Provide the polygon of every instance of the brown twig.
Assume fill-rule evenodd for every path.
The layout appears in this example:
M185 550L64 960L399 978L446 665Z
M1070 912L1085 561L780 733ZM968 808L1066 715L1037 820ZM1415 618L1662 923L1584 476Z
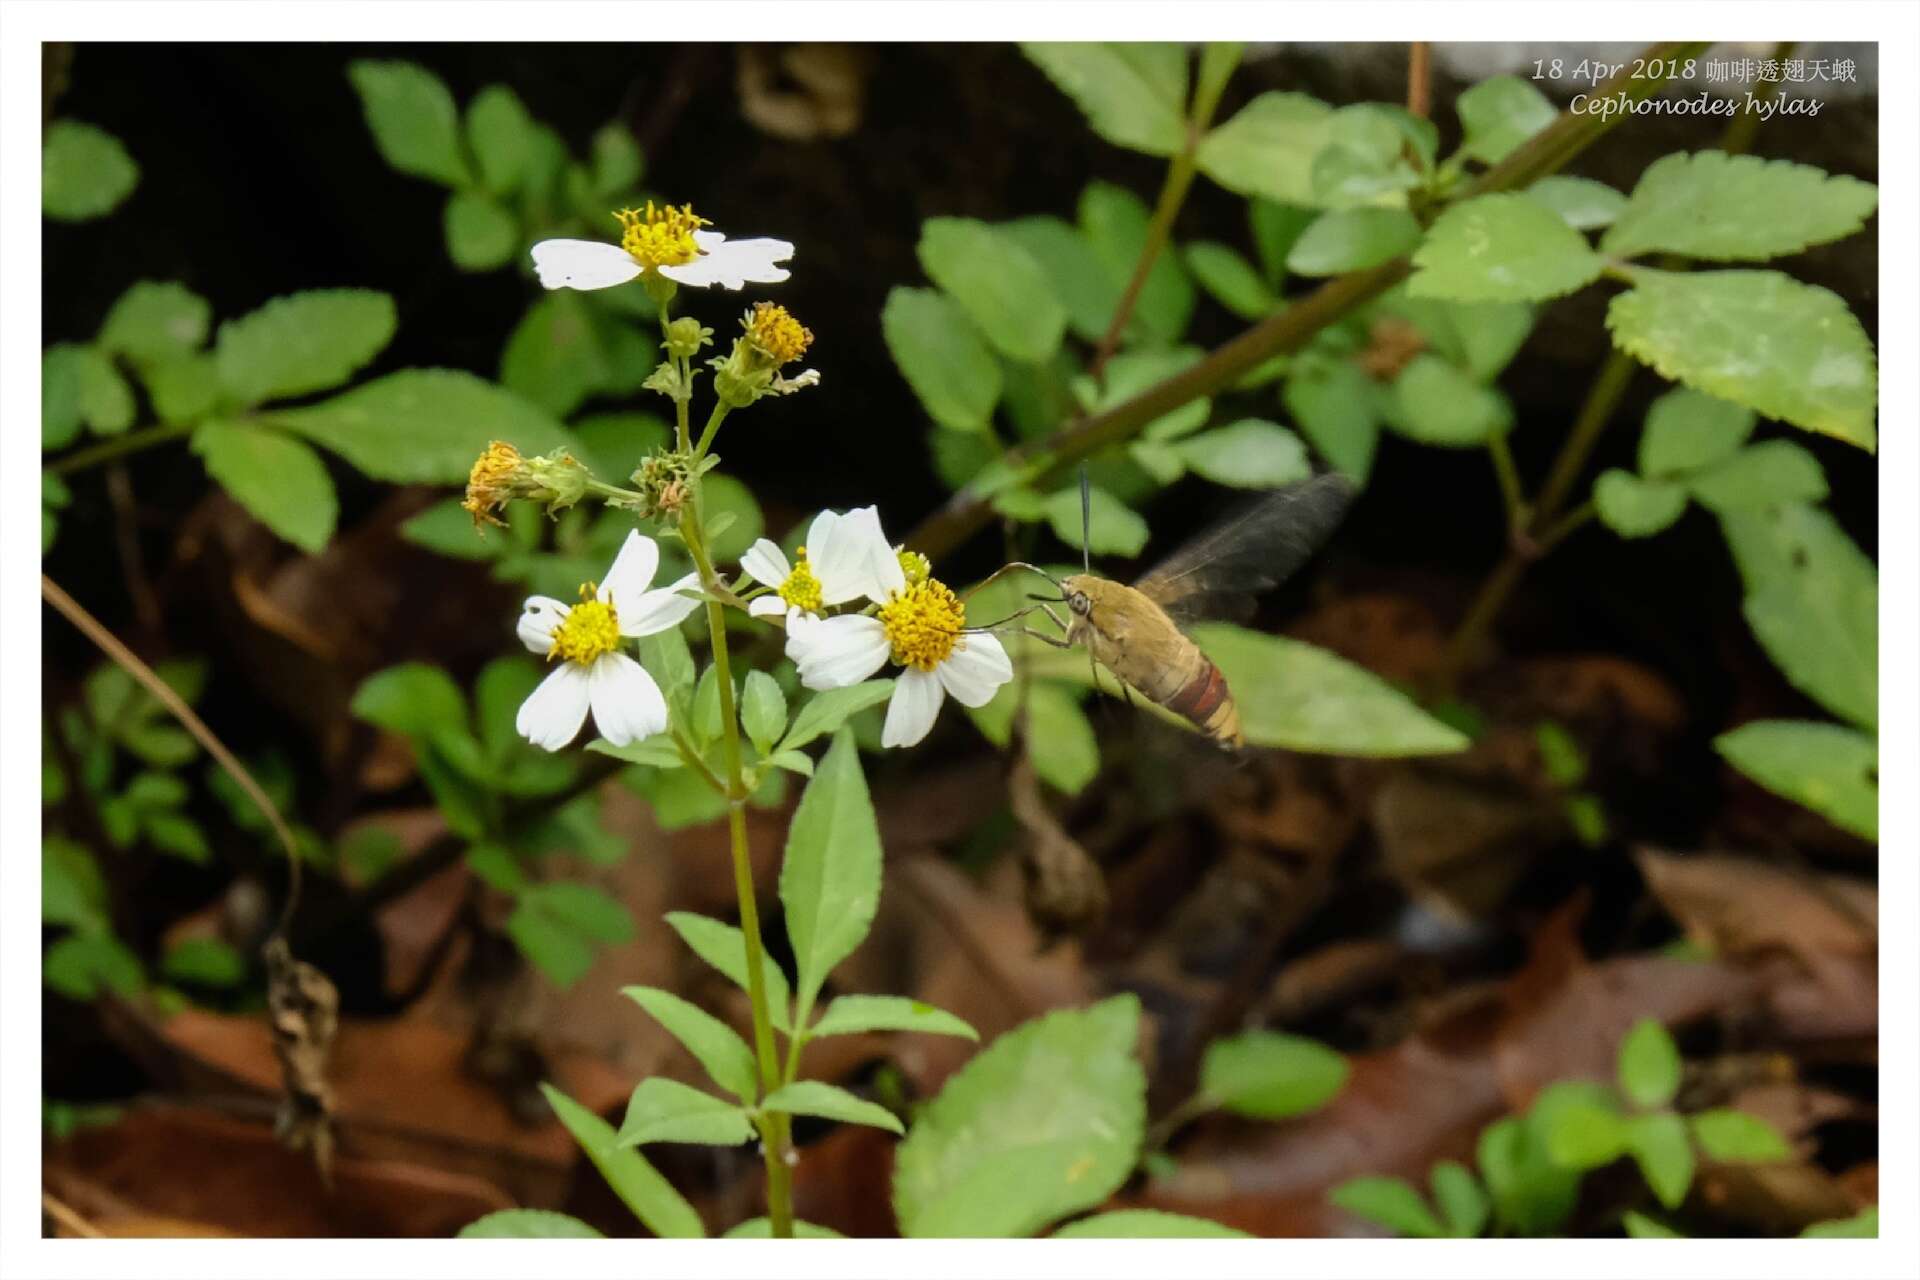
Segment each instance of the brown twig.
M63 1229L76 1236L92 1239L106 1238L106 1234L87 1221L81 1214L48 1191L43 1189L42 1196L43 1212Z
M1408 59L1408 75L1407 108L1410 114L1423 119L1429 118L1431 107L1431 44L1423 41L1415 41L1410 44Z

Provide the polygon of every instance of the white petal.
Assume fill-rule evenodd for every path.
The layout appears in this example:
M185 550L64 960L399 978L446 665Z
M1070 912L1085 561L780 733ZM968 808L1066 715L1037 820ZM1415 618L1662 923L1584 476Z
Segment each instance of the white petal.
M965 706L978 707L991 700L997 690L1011 679L1013 674L1011 663L1000 641L990 634L972 633L961 637L948 657L937 666L934 673L948 693Z
M700 606L701 600L678 594L684 589L699 589L698 573L690 573L666 587L642 594L630 609L622 605L619 610L620 634L629 637L640 637L658 633L678 624Z
M867 679L884 664L892 650L879 620L852 614L827 619L813 620L789 628L786 655L796 663L804 686L818 690L852 685Z
M529 651L542 656L549 654L552 647L552 632L563 622L570 612L570 607L557 599L543 596L534 596L526 600L516 628L518 637Z
M771 540L764 537L756 540L740 558L740 566L756 583L776 589L783 585L792 568L781 548Z
M569 288L588 290L609 287L630 281L640 274L642 268L623 248L606 242L568 239L551 239L534 244L531 253L541 284L548 289Z
M664 698L654 678L636 661L624 654L615 652L602 655L589 668L589 695L595 723L600 735L615 746L622 746L665 731L668 726L668 714Z
M767 618L783 616L787 610L787 606L783 599L776 595L764 595L756 598L749 602L748 611L751 616Z
M661 274L683 285L699 288L717 284L729 289L741 289L747 283L779 283L789 278L789 272L776 264L791 257L794 251L792 243L768 238L730 241L721 233L696 230L693 240L704 251L701 256L684 265L660 267Z
M658 567L659 551L655 541L635 531L629 531L617 557L598 586L599 599L611 602L620 618L623 634L634 635L639 633L626 630L626 614L638 610Z
M570 661L563 661L554 668L522 705L516 717L516 731L531 743L549 751L558 751L572 741L585 721L589 706L589 683L587 669Z
M822 586L822 603L836 604L863 597L882 603L906 585L897 557L882 531L876 507L869 506L848 512L833 525L817 559L810 545L809 559Z
M933 673L910 668L899 676L890 698L882 735L882 746L888 748L913 746L924 738L934 723L944 697L942 685Z
M833 510L823 510L815 517L808 530L806 545L809 550L810 563L826 549L834 530L844 518Z

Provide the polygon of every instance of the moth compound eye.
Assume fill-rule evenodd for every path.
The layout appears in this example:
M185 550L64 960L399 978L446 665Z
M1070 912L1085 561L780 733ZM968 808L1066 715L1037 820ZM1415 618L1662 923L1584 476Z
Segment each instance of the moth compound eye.
M1089 613L1090 605L1089 597L1084 592L1073 592L1069 599L1070 608L1077 614L1084 616Z

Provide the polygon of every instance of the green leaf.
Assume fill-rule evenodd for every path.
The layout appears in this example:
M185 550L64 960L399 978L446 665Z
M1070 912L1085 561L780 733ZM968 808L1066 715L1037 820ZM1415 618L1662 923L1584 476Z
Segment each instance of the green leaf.
M642 664L657 680L670 707L680 712L680 718L685 719L690 713L692 693L696 682L696 666L684 634L676 627L641 639L640 649Z
M221 392L216 360L211 352L198 352L144 364L139 371L155 412L161 421L170 425L182 425L194 422L212 411L218 402Z
M1817 813L1842 828L1869 840L1878 840L1878 749L1874 738L1848 727L1820 722L1773 720L1749 723L1716 738L1713 745L1737 770L1767 789Z
M210 987L229 988L237 986L246 978L247 960L233 946L215 937L185 938L169 948L161 961L161 974L173 981Z
M563 1213L540 1209L511 1209L491 1213L463 1227L456 1235L463 1239L569 1239L604 1238L601 1232L576 1218Z
M672 912L664 918L689 948L704 961L745 991L748 987L745 939L739 928L694 913ZM785 1033L791 1026L792 997L787 977L771 957L762 952L762 970L773 1026Z
M778 889L796 962L799 1008L809 1009L833 967L852 952L866 936L875 912L880 891L882 854L878 827L851 731L842 727L805 790L791 820Z
M1260 419L1246 419L1190 437L1173 445L1188 468L1214 483L1245 488L1276 488L1311 476L1312 470L1305 444L1292 431Z
M41 920L44 925L67 925L83 931L98 932L109 928L109 909L106 885L92 853L84 846L56 835L46 835L42 840Z
M1051 1239L1182 1239L1249 1238L1247 1233L1204 1218L1150 1209L1112 1211L1093 1215L1068 1224L1051 1233Z
M1421 1238L1443 1238L1449 1233L1434 1215L1417 1189L1403 1179L1395 1177L1363 1176L1341 1183L1329 1192L1328 1199L1334 1205L1365 1220L1387 1228L1402 1236Z
M393 169L457 188L472 181L461 146L459 117L453 98L437 74L411 62L359 60L349 64L348 75L362 101L364 112L380 153Z
M1831 435L1871 451L1875 446L1876 356L1864 330L1838 295L1773 271L1736 271L1674 273L1639 269L1634 274L1635 287L1611 300L1606 320L1616 346L1668 378L1809 430Z
M144 984L144 976L137 956L109 933L69 934L47 949L42 959L42 974L45 985L71 999L89 1002L107 990L128 998L138 995Z
M1812 1224L1803 1229L1800 1234L1801 1238L1878 1238L1878 1206L1869 1206L1850 1218Z
M621 992L641 1006L675 1037L701 1065L711 1079L750 1106L758 1093L758 1075L753 1051L733 1029L691 1003L665 990L642 986L626 986Z
M460 190L450 196L444 211L444 234L449 257L460 270L472 272L493 270L507 263L518 249L520 234L518 223L512 213L490 196L479 191Z
M1170 156L1181 148L1186 136L1187 50L1180 44L1126 43L1052 43L1024 42L1021 49L1086 116L1094 132L1112 144L1153 155Z
M1283 204L1318 205L1313 183L1313 163L1328 140L1333 109L1317 99L1302 94L1270 91L1259 95L1227 121L1208 132L1197 152L1198 168L1223 187L1243 195L1263 197Z
M490 538L476 527L470 514L463 509L459 498L450 497L427 508L404 522L400 528L401 535L409 541L447 557L473 561L485 561L497 558L504 549L499 538Z
M508 388L559 417L569 414L589 397L608 388L614 377L604 333L591 307L576 291L559 290L546 293L532 304L511 333L501 357L500 381Z
M958 1036L978 1041L978 1033L968 1024L952 1014L916 1000L896 996L842 995L832 1001L821 1018L808 1032L809 1038L874 1031L901 1031Z
M887 700L893 690L892 679L882 679L817 693L800 709L781 744L781 750L794 750L838 729L851 715Z
M1072 332L1088 342L1097 342L1104 336L1116 309L1123 288L1080 230L1058 217L1033 216L1000 224L999 232L1024 248L1050 279L1054 295L1065 308Z
M882 314L882 330L890 354L929 415L942 426L961 431L986 431L1002 388L1000 368L964 309L937 290L897 287L889 292Z
M506 440L528 456L549 452L568 443L567 433L553 419L521 398L464 372L438 369L412 369L396 372L314 405L275 411L272 419L336 453L372 478L398 483L463 483L474 461L493 440Z
M744 685L740 710L742 724L755 747L763 756L771 754L786 726L787 714L785 695L776 681L767 672L755 670L748 673Z
M1793 685L1841 718L1870 730L1878 724L1878 598L1876 569L1826 511L1803 503L1723 513L1722 527L1747 589L1743 611L1758 640Z
M1257 198L1248 201L1249 226L1264 275L1270 285L1277 289L1285 277L1285 262L1297 240L1320 214L1314 209Z
M42 449L53 450L73 442L82 423L98 434L119 434L132 424L135 408L131 390L111 361L96 348L71 344L57 344L42 351Z
M1717 512L1801 502L1819 503L1829 495L1824 472L1810 451L1789 440L1769 440L1748 446L1691 478L1690 487L1695 500Z
M1145 203L1130 190L1108 183L1092 182L1082 191L1077 211L1082 232L1107 271L1117 294L1130 283L1148 236L1152 217ZM1196 302L1195 291L1176 254L1158 253L1136 298L1133 318L1126 335L1129 341L1145 338L1174 343L1184 335ZM1099 327L1104 334L1112 312Z
M1662 1223L1657 1220L1633 1210L1626 1210L1622 1217L1622 1223L1629 1238L1638 1239L1672 1239L1685 1238L1683 1234Z
M825 1082L803 1080L788 1084L768 1095L761 1103L760 1109L766 1112L813 1116L884 1129L901 1135L905 1131L897 1117L885 1108Z
M311 554L323 550L334 529L338 508L333 483L321 458L304 442L269 427L243 422L209 421L194 430L191 449L200 456L210 476L259 521L282 538Z
M1182 252L1189 271L1204 290L1225 308L1244 319L1252 321L1261 319L1279 308L1280 300L1252 264L1230 247L1214 241L1196 241L1185 246Z
M1625 538L1646 537L1664 530L1680 517L1686 507L1689 490L1678 482L1647 479L1614 467L1603 472L1595 481L1593 495L1598 515L1614 532Z
M938 217L923 222L917 250L920 263L930 279L961 305L991 345L1013 359L1036 363L1049 359L1059 348L1068 316L1056 297L1049 277L1024 247L995 228L973 219Z
M1877 206L1877 190L1872 184L1783 160L1707 151L1664 155L1644 171L1629 200L1601 241L1602 252L1624 259L1659 250L1708 261L1760 260L1799 252L1807 247L1839 240L1858 231Z
M1345 1057L1315 1040L1256 1029L1209 1043L1201 1064L1200 1093L1216 1107L1256 1119L1277 1120L1303 1114L1323 1106L1335 1096L1348 1078L1349 1068Z
M1145 1122L1145 1075L1133 1056L1139 1025L1139 1001L1122 994L1083 1010L1059 1009L1008 1032L970 1060L919 1113L906 1139L896 1149L892 1200L903 1235L912 1238L1029 1236L1050 1222L1101 1203L1126 1180L1136 1160Z
M391 296L367 289L312 290L275 299L243 317L222 323L213 349L220 382L240 405L248 405L329 388L344 382L388 345L396 328L396 313Z
M1431 1171L1430 1178L1434 1201L1446 1223L1448 1234L1455 1238L1477 1238L1485 1228L1490 1215L1490 1202L1486 1193L1472 1173L1456 1161L1446 1160L1436 1164Z
M1319 216L1296 240L1284 263L1288 271L1305 276L1329 276L1376 266L1410 251L1421 241L1420 224L1404 209L1362 207L1327 211Z
M1077 549L1084 543L1091 554L1134 557L1145 547L1149 532L1146 522L1117 498L1098 486L1090 486L1088 519L1083 530L1080 490L1075 486L1062 489L1048 496L1045 509L1051 528L1062 542Z
M1466 749L1468 738L1434 718L1378 677L1321 648L1285 637L1265 635L1229 624L1211 622L1193 628L1193 638L1221 669L1239 705L1244 735L1250 744L1345 755L1390 757L1448 753Z
M1553 1163L1533 1118L1505 1117L1483 1130L1477 1145L1477 1161L1484 1182L1494 1202L1497 1218L1508 1231L1530 1236L1556 1233L1571 1213L1578 1194L1581 1177L1580 1171L1564 1169Z
M628 475L649 452L669 446L673 429L656 414L641 412L611 412L582 416L568 424L580 457L600 476L617 477Z
M172 282L141 281L128 288L109 311L96 341L101 349L139 362L162 361L196 351L207 339L212 311L207 301L180 284Z
M1635 1106L1645 1109L1664 1107L1673 1101L1681 1082L1682 1061L1676 1045L1664 1026L1657 1019L1643 1018L1637 1022L1623 1039L1618 1052L1617 1074L1621 1089Z
M1540 1118L1548 1153L1556 1164L1564 1168L1584 1171L1602 1167L1618 1159L1627 1151L1632 1122L1607 1103L1575 1100L1553 1108Z
M1457 366L1430 352L1419 353L1407 364L1380 403L1387 424L1401 434L1420 443L1457 448L1476 447L1512 426L1512 410L1506 398L1496 389L1480 384Z
M1669 1112L1659 1112L1631 1118L1627 1123L1627 1146L1651 1189L1664 1208L1675 1209L1683 1202L1693 1179L1695 1160L1685 1123L1679 1116Z
M1073 695L1061 684L1049 682L1032 685L1028 699L1028 750L1038 777L1067 795L1077 795L1098 774L1100 762L1098 744L1091 723Z
M72 120L58 120L45 127L42 172L42 211L45 216L63 221L85 221L107 215L132 193L141 172L118 138L95 126Z
M615 121L595 131L590 143L590 168L595 194L604 197L614 197L631 190L641 179L644 163L641 149L631 129Z
M1363 486L1369 476L1379 437L1378 423L1373 410L1376 390L1364 372L1349 359L1297 361L1282 391L1282 400L1301 432L1327 462Z
M1534 301L1568 294L1598 278L1604 262L1579 233L1538 202L1518 193L1497 193L1474 198L1448 208L1432 225L1413 255L1415 271L1407 285L1408 295L1468 301Z
M179 813L163 812L146 814L141 819L141 830L146 839L156 850L199 865L211 862L212 852L202 829L197 822Z
M557 987L564 989L576 982L592 967L594 949L584 938L557 919L524 902L514 908L507 920L504 930L527 960Z
M1694 471L1731 457L1749 437L1756 421L1753 411L1714 396L1682 387L1665 392L1649 407L1639 444L1638 467L1644 477L1663 477Z
M623 943L632 940L635 932L632 917L625 906L603 890L588 884L563 881L553 881L535 885L522 894L522 902L561 922L579 935L604 943Z
M505 85L496 84L485 87L469 101L465 118L466 139L478 166L480 179L487 190L496 194L509 194L518 187L533 157L534 139L534 122L513 90Z
M708 552L715 561L735 561L765 532L764 517L751 489L737 478L717 472L709 472L702 481L702 500L709 533ZM728 518L722 528L722 517Z
M660 1238L700 1238L706 1234L698 1213L639 1152L620 1145L611 1125L549 1084L541 1083L541 1090L558 1116L616 1194L647 1228Z
M1763 1163L1788 1159L1793 1154L1789 1144L1774 1126L1760 1117L1731 1108L1716 1108L1687 1117L1689 1126L1703 1154L1713 1160Z
M1430 122L1414 118L1402 108L1378 103L1359 103L1337 109L1327 123L1327 145L1314 159L1311 176L1316 202L1330 208L1405 202L1403 193L1420 182L1422 171L1430 166L1438 134ZM1410 147L1419 159L1410 163L1406 154Z
M762 1216L740 1223L724 1232L722 1239L772 1239L771 1220ZM793 1238L840 1239L846 1238L837 1231L800 1220L795 1218L792 1222Z
M1184 346L1123 352L1110 361L1101 384L1084 375L1074 378L1072 388L1076 398L1089 413L1102 412L1127 401L1198 363L1205 354L1197 347ZM1211 411L1211 399L1202 395L1146 423L1141 434L1151 441L1168 441L1188 434L1204 426Z
M467 729L468 715L464 694L443 669L414 661L387 668L363 680L349 706L354 715L387 730L414 737L425 737L442 728Z
M1552 175L1541 179L1525 189L1524 194L1551 209L1576 230L1591 230L1610 225L1626 206L1626 197L1615 189L1595 180L1567 175Z
M675 1142L734 1147L749 1141L755 1136L746 1110L694 1088L660 1076L642 1081L633 1091L617 1140L621 1146L630 1147L652 1142Z
M1533 85L1512 75L1501 75L1481 82L1460 93L1455 105L1464 137L1460 155L1492 165L1498 163L1534 134L1552 123L1559 114L1553 104Z

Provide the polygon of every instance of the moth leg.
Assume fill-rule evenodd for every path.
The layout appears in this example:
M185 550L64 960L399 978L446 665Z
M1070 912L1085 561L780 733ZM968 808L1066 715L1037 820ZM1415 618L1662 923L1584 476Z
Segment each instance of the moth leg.
M1018 629L1022 634L1045 643L1059 649L1069 649L1075 646L1070 642L1063 639L1023 627Z

